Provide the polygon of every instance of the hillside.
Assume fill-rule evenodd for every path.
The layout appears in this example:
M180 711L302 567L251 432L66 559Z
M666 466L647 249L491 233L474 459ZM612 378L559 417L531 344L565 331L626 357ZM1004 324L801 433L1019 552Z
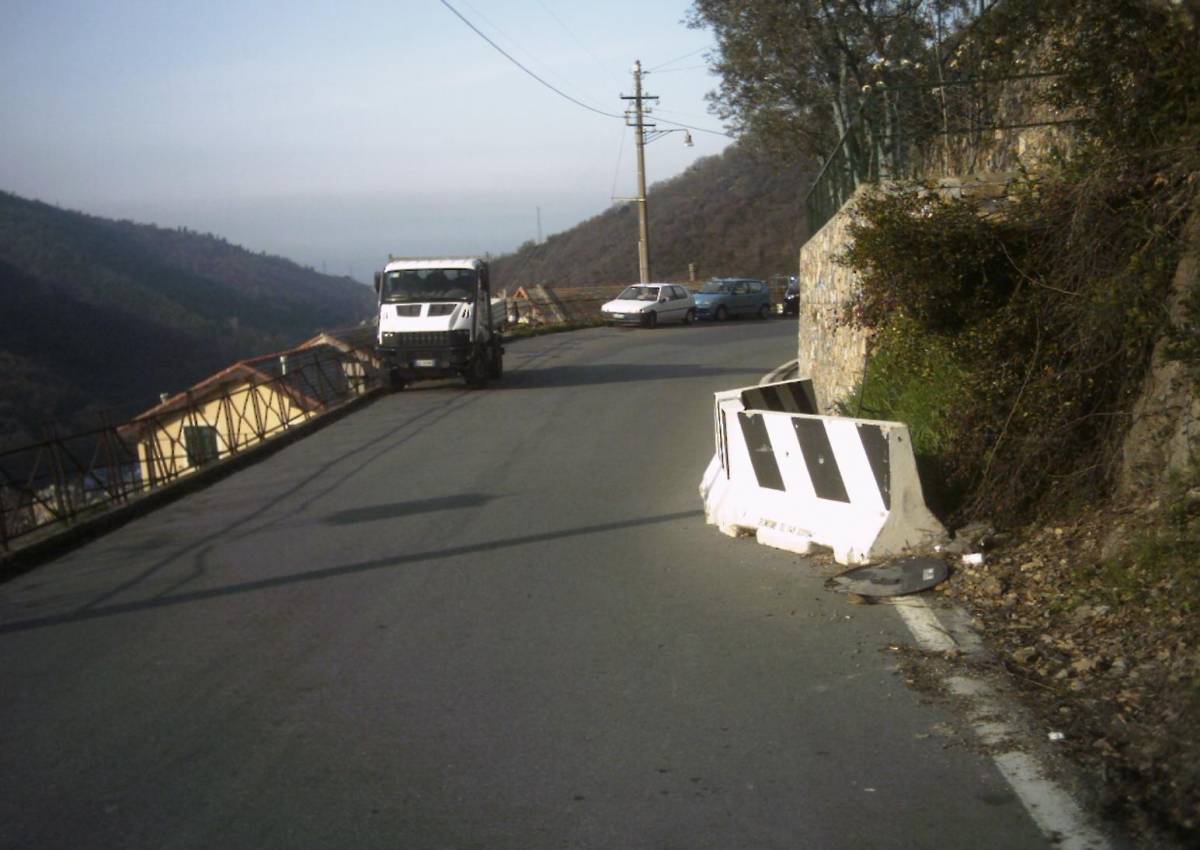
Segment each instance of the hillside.
M768 276L779 273L795 273L798 251L806 233L803 211L803 196L813 180L810 166L783 166L763 159L737 144L719 156L702 158L677 177L652 186L648 192L652 277L656 279L685 280L690 262L695 264L698 279L727 275ZM551 236L542 244L525 243L517 252L493 260L493 284L499 288L530 284L569 286L631 282L638 278L637 240L638 218L636 205L625 202L568 230Z
M256 254L211 235L98 218L0 192L0 420L0 442L13 443L39 436L48 421L74 426L93 420L103 410L120 419L154 402L159 392L177 391L237 359L288 347L320 329L355 324L369 317L374 301L370 289L349 279L326 276L278 257Z

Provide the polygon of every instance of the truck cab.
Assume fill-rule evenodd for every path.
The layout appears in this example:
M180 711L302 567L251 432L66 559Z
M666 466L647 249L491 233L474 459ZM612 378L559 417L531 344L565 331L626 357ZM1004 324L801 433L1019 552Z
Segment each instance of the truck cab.
M378 324L376 350L386 367L393 387L398 389L415 380L460 376L472 387L481 387L502 376L503 349L500 331L505 318L504 301L491 298L487 263L477 258L390 258L382 271L375 273L375 287L378 294Z

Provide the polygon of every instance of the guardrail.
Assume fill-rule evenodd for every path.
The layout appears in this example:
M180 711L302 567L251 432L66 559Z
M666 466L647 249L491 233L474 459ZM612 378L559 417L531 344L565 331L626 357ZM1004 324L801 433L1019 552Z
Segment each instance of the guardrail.
M341 350L324 345L241 362L130 420L64 436L49 430L44 440L0 453L0 552L7 553L24 544L38 541L230 458L340 407L382 384L371 351L360 349Z

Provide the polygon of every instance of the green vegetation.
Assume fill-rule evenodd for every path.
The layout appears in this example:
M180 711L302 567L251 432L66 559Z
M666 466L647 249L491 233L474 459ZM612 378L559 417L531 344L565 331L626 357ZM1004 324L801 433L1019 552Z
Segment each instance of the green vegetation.
M1188 616L1196 614L1200 599L1200 560L1195 556L1200 547L1200 475L1196 469L1187 474L1174 476L1165 491L1157 501L1157 509L1146 527L1135 532L1122 549L1095 565L1080 571L1078 584L1086 588L1098 585L1104 588L1105 602L1112 604L1134 604L1155 614Z
M695 0L689 22L692 26L711 28L719 48L713 68L721 77L720 89L709 97L717 112L757 146L789 161L813 157L825 159L852 124L866 127L865 146L883 148L896 166L903 160L894 139L914 130L911 119L923 112L924 102L914 85L941 80L941 48L955 31L967 27L978 4L960 0L917 2L910 0L761 0L751 3L734 0Z
M990 3L829 0L695 0L693 23L712 27L720 50L713 63L723 78L713 104L755 146L788 158L815 156L825 163L809 214L829 215L861 184L882 181L884 189L860 201L844 261L857 271L862 288L842 320L870 332L869 360L864 381L840 403L844 412L909 422L927 497L952 525L981 518L1014 532L977 567L962 567L950 587L985 625L989 642L1046 726L1065 731L1064 749L1093 769L1106 809L1123 817L1145 846L1195 846L1200 822L1200 655L1200 558L1200 477L1194 471L1157 493L1111 496L1138 401L1163 408L1147 422L1167 421L1172 404L1186 410L1194 399L1145 396L1155 350L1181 361L1200 385L1200 283L1181 293L1173 285L1200 226L1200 5L1162 0L1008 0ZM952 198L935 177L1014 169L1019 140L1036 171L1018 174L1006 197L979 202Z
M1035 10L1051 68L1062 75L1044 97L1056 107L1089 115L1070 158L1017 182L1008 209L984 216L967 201L947 199L921 186L870 197L859 206L854 246L843 259L861 273L862 293L845 319L876 331L867 387L880 416L913 415L893 400L907 400L923 374L934 384L921 392L935 400L959 400L926 417L938 433L923 440L936 467L945 471L950 490L966 495L959 512L1010 520L1102 495L1112 483L1123 435L1157 341L1171 331L1166 296L1183 247L1184 224L1197 206L1200 124L1200 50L1195 23L1171 8L1110 0L1085 5L1042 4ZM1200 365L1195 337L1200 296L1193 295L1188 323L1175 329L1174 355ZM928 372L929 358L942 357L954 367Z
M966 382L968 376L949 339L920 333L912 320L898 314L877 328L875 347L867 380L862 381L853 396L835 404L842 415L904 422L908 425L927 501L935 512L947 513L959 503L963 494L945 466L951 422L957 411L970 402Z

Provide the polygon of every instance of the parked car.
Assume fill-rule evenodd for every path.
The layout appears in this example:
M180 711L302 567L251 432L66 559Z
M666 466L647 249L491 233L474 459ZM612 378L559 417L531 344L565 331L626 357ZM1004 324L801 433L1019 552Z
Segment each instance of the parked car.
M730 317L755 315L762 319L768 318L772 310L770 293L768 288L762 280L751 278L715 278L705 283L695 297L695 310L698 317L721 321Z
M691 323L696 315L696 306L691 291L685 286L662 283L629 285L617 298L602 305L601 312L607 324L622 324L642 326L652 328L661 322L679 321L685 324Z
M799 283L797 277L792 277L785 292L783 301L782 310L783 315L794 316L799 316Z

